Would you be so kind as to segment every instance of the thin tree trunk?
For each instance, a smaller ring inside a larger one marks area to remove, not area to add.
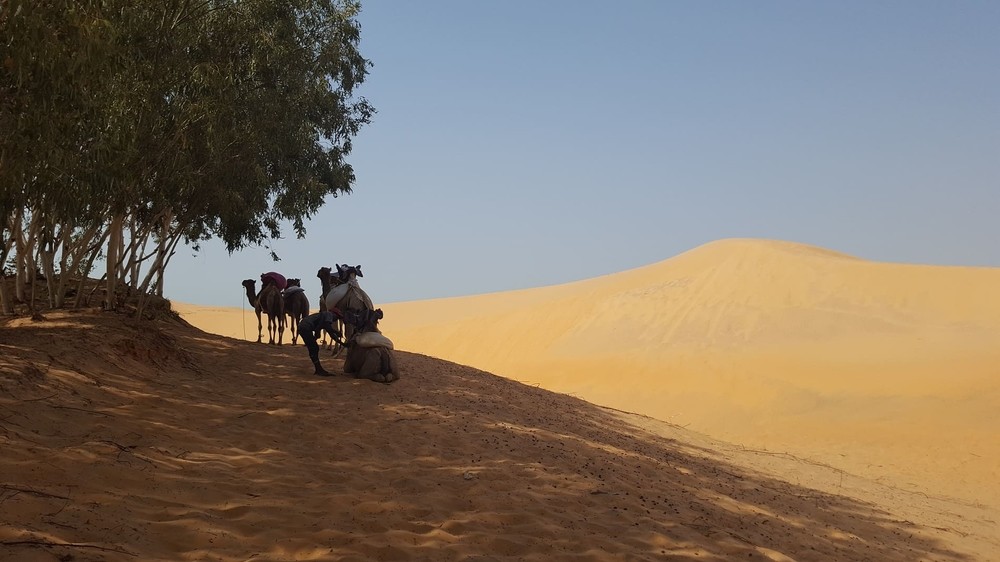
[[[52,309],[56,308],[56,297],[57,281],[55,277],[55,267],[54,265],[55,255],[62,243],[56,244],[55,226],[50,224],[43,224],[40,230],[38,249],[38,261],[40,261],[42,269],[46,278],[48,308]]]
[[[77,295],[74,304],[74,308],[79,308],[83,300],[85,285],[93,268],[93,263],[100,254],[100,249],[104,247],[104,243],[110,236],[111,230],[107,229],[101,235],[99,240],[91,247],[87,249],[88,254],[86,266],[78,271],[80,278],[77,287]],[[89,305],[90,300],[88,296],[87,304]],[[95,289],[99,283],[95,283]]]
[[[0,242],[0,314],[13,315],[13,305],[6,280],[5,269],[6,260],[13,245],[13,238],[7,236],[5,227],[0,225],[0,234],[3,238]]]
[[[173,221],[173,212],[169,208],[164,214],[161,224],[161,230],[158,242],[158,255],[157,260],[159,264],[159,269],[154,287],[154,291],[158,297],[162,298],[163,292],[163,278],[166,264],[168,248],[172,245],[168,243],[168,239],[170,232],[170,226]]]
[[[179,232],[174,238],[166,255],[162,264],[160,277],[157,281],[157,292],[158,296],[163,297],[164,287],[164,272],[171,259],[176,253],[176,247],[183,237]]]
[[[27,303],[29,312],[34,313],[34,291],[36,272],[36,266],[34,256],[34,250],[37,239],[41,221],[41,215],[37,210],[32,212],[30,221],[27,229],[20,233],[15,232],[17,239],[17,258],[18,276],[16,280],[17,299]],[[32,289],[29,295],[26,288],[30,282]]]
[[[65,294],[69,284],[74,275],[86,278],[88,272],[81,272],[79,265],[81,260],[100,227],[99,225],[92,226],[81,234],[74,243],[70,229],[63,225],[63,247],[62,258],[60,262],[60,270],[57,306],[62,307],[65,303]]]
[[[25,270],[26,266],[25,249],[25,240],[23,236],[22,228],[24,217],[24,210],[17,212],[12,228],[12,235],[14,236],[15,268],[15,297],[19,302],[24,302],[26,298],[25,285],[26,287]]]
[[[109,310],[113,310],[117,309],[117,303],[116,294],[119,266],[119,261],[123,243],[123,233],[124,215],[121,213],[115,213],[112,218],[109,228],[110,234],[106,256],[107,263],[106,280],[106,288],[105,307]]]
[[[140,301],[140,317],[142,307],[149,299],[148,289],[152,280],[156,279],[157,293],[162,297],[162,278],[168,261],[173,249],[182,236],[182,231],[179,227],[171,236],[170,226],[173,221],[173,213],[167,209],[160,217],[160,235],[157,244],[156,256],[142,284],[139,295]]]
[[[60,308],[64,305],[67,281],[70,276],[70,272],[68,268],[71,255],[76,249],[72,244],[72,239],[71,230],[67,224],[62,224],[60,230],[59,235],[62,250],[60,255],[59,270],[60,270],[59,277],[54,290],[56,296],[55,299],[55,307]],[[51,293],[53,291],[51,279],[49,283]]]

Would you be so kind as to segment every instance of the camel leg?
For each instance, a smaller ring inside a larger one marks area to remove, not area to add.
[[[399,371],[397,362],[393,351],[387,349],[384,353],[386,357],[384,362],[387,370],[385,382],[390,383],[399,379]]]
[[[320,297],[319,302],[319,312],[327,311],[326,302],[325,304],[326,293],[322,293]],[[321,337],[321,344],[323,349],[330,349],[327,345],[326,333],[327,332],[323,331]],[[334,322],[335,326],[336,326],[336,321]],[[330,345],[332,346],[332,341]]]
[[[255,311],[258,322],[258,338],[257,343],[262,343],[262,331],[263,327],[261,315],[262,315],[262,311],[258,309]]]
[[[371,348],[364,353],[364,361],[356,377],[363,378],[382,383],[389,383],[395,380],[392,369],[395,362],[390,350],[382,348]]]
[[[327,349],[331,351],[331,355],[336,358],[339,357],[343,349],[342,345],[332,338],[327,347]],[[334,323],[334,327],[339,334],[344,337],[345,330],[343,322],[335,318]]]
[[[285,314],[283,309],[279,316],[277,324],[278,334],[278,345],[282,345],[283,338],[283,334],[285,330]]]
[[[381,361],[379,359],[377,354],[371,354],[366,352],[364,357],[365,359],[356,376],[358,378],[363,378],[371,380],[376,380]]]

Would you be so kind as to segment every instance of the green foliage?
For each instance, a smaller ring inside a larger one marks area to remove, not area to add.
[[[305,236],[305,223],[329,197],[349,192],[356,176],[347,160],[353,138],[375,113],[373,106],[355,94],[372,65],[359,52],[359,3],[347,0],[166,0],[162,2],[132,2],[124,0],[9,0],[0,5],[0,131],[0,224],[6,233],[17,223],[40,217],[38,229],[52,251],[63,228],[67,247],[79,240],[108,239],[90,229],[107,227],[111,216],[127,217],[121,224],[131,225],[122,259],[142,263],[141,248],[150,237],[164,248],[180,237],[190,243],[219,236],[231,252],[281,236],[280,225],[289,222],[298,236]]]

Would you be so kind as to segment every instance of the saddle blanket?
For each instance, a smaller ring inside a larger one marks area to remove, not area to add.
[[[391,350],[394,349],[392,341],[381,333],[375,332],[364,332],[356,336],[355,340],[358,345],[362,347],[384,347]]]
[[[279,290],[283,290],[286,288],[287,284],[286,278],[282,275],[276,272],[269,272],[261,275],[262,286],[271,283],[275,284]]]
[[[349,285],[345,283],[332,288],[328,293],[326,300],[327,306],[330,307],[340,302],[350,289]]]

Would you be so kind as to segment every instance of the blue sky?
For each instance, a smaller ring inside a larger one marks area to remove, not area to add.
[[[230,255],[211,241],[197,254],[182,248],[167,270],[166,297],[206,305],[241,306],[242,280],[272,269],[303,280],[315,308],[319,291],[316,269],[340,263],[362,264],[362,285],[377,303],[469,295],[570,282],[651,264],[711,241],[731,237],[760,237],[808,243],[878,261],[1000,267],[1000,1],[768,2],[632,0],[614,3],[579,0],[422,1],[363,1],[361,50],[375,65],[360,93],[379,109],[373,123],[361,132],[349,159],[358,175],[353,194],[330,199],[299,241],[291,231],[271,245],[283,259],[274,264],[263,248]]]

